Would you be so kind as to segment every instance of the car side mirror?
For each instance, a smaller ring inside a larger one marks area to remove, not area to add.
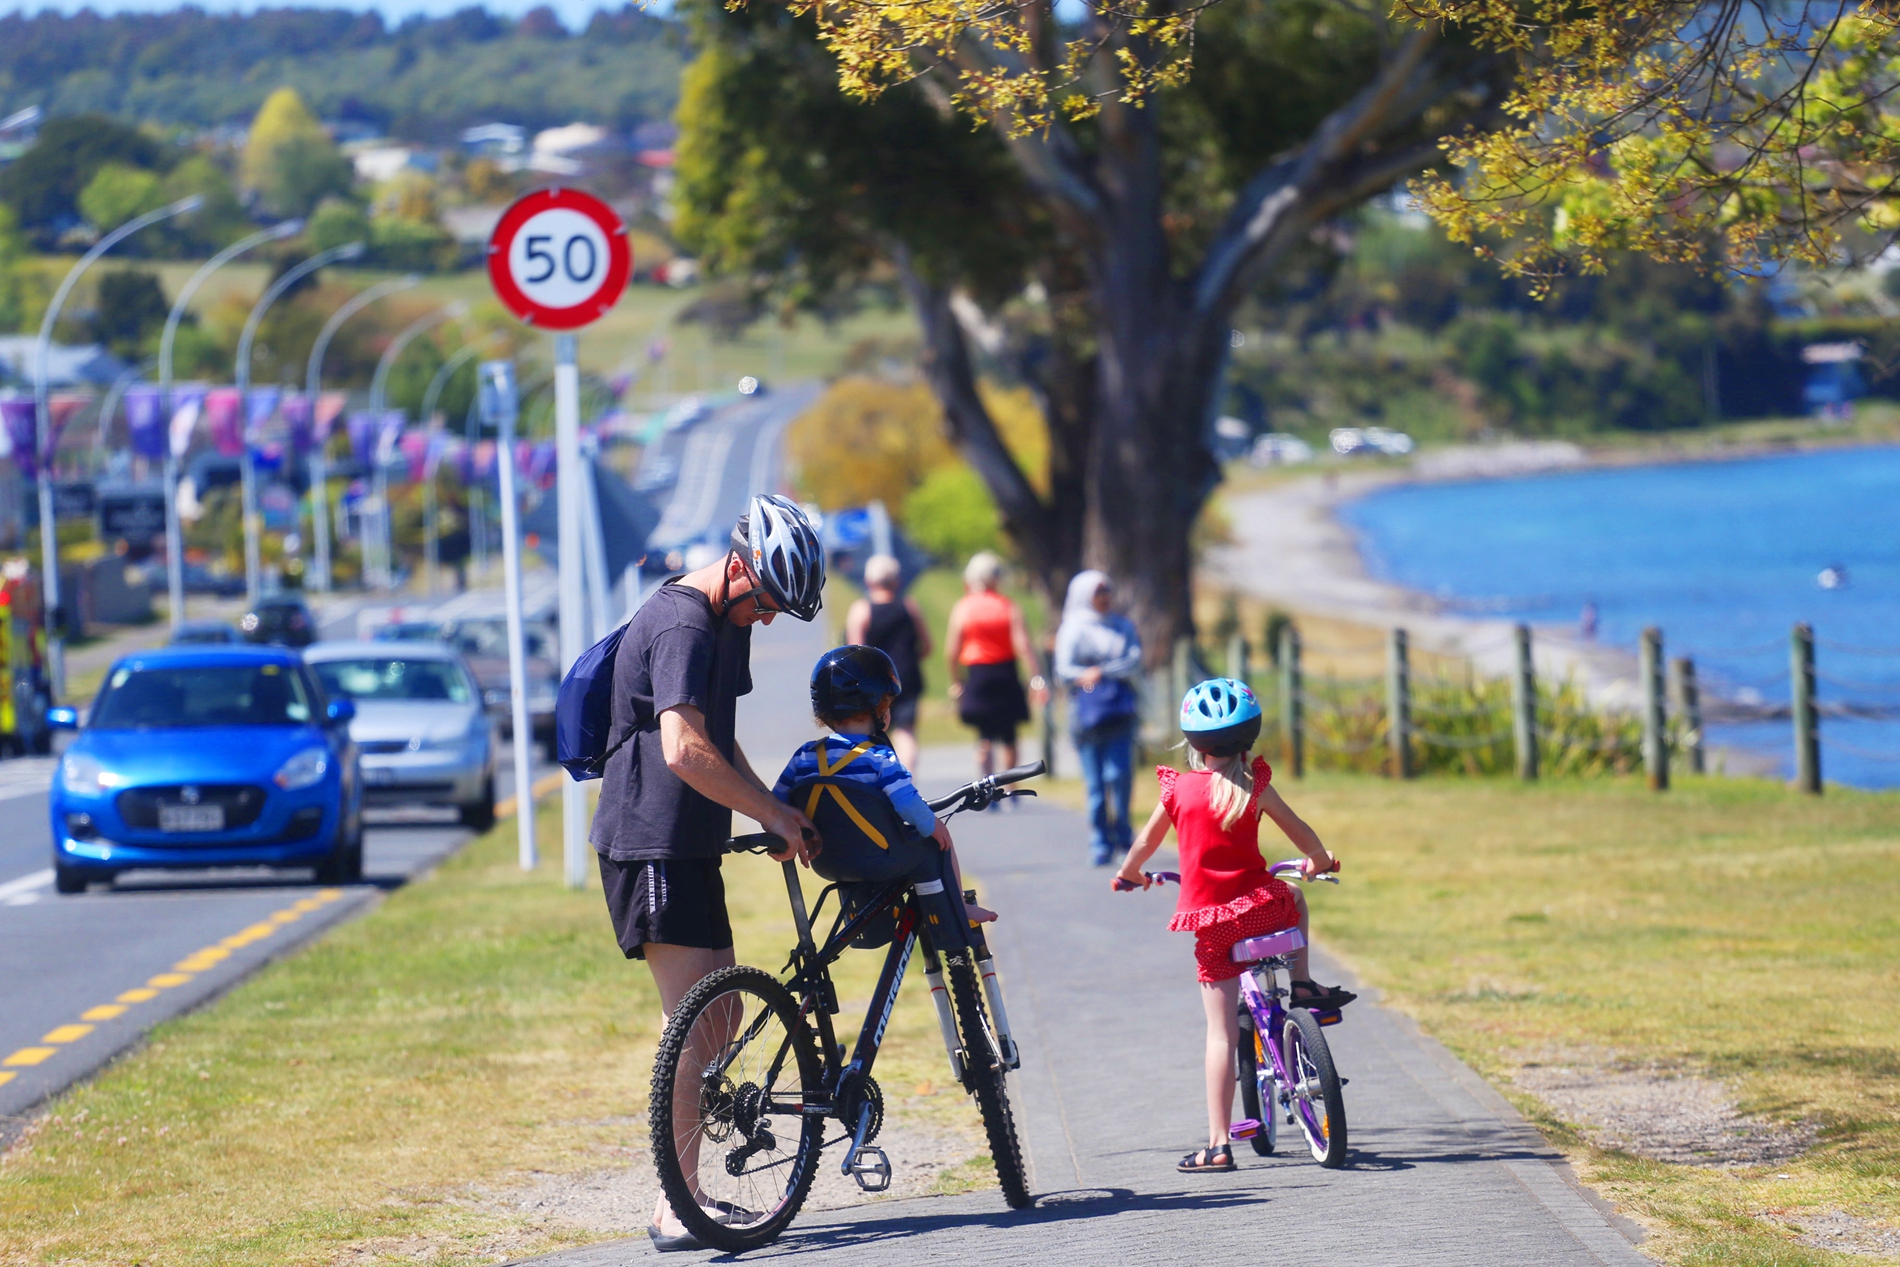
[[[61,706],[47,709],[45,716],[46,725],[51,729],[60,730],[75,730],[80,725],[77,708]]]
[[[327,706],[326,714],[329,721],[335,724],[347,723],[355,717],[357,711],[353,700],[345,698],[330,701]]]

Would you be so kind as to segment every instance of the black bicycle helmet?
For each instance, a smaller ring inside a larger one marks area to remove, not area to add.
[[[810,680],[810,697],[814,714],[821,719],[873,711],[883,698],[901,694],[901,680],[892,658],[881,649],[863,645],[847,645],[825,652],[816,663]]]
[[[823,549],[802,510],[787,498],[772,494],[757,494],[733,530],[730,543],[780,609],[800,620],[810,622],[821,608],[825,576]]]

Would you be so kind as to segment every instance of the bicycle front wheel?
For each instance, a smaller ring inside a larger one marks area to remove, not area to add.
[[[704,978],[681,1002],[667,1024],[657,1053],[650,1097],[651,1148],[663,1191],[680,1222],[703,1243],[732,1252],[756,1248],[777,1238],[802,1206],[816,1174],[824,1120],[805,1106],[822,1102],[822,1074],[816,1046],[793,998],[775,978],[753,967],[727,967]]]
[[[1340,1082],[1320,1022],[1307,1008],[1290,1009],[1283,1033],[1283,1054],[1291,1080],[1293,1116],[1307,1139],[1312,1155],[1325,1168],[1343,1168],[1347,1151],[1347,1128]]]
[[[1005,1202],[1011,1209],[1025,1209],[1033,1205],[1006,1087],[1006,1068],[1001,1049],[988,1020],[975,968],[967,955],[945,956],[947,976],[961,1039],[964,1087],[976,1098]]]

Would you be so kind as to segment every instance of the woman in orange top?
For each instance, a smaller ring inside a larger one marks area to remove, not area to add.
[[[960,720],[977,731],[976,757],[981,776],[995,772],[994,746],[1001,745],[1004,769],[1017,763],[1017,727],[1029,720],[1029,711],[1017,661],[1033,656],[1021,609],[996,589],[1001,573],[1001,559],[986,550],[973,556],[964,570],[966,593],[953,607],[948,622],[946,654],[951,681],[950,694],[957,701]]]

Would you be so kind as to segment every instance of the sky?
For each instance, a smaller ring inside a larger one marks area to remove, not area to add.
[[[232,3],[225,0],[194,0],[195,6],[211,12],[250,12],[262,7],[307,7],[338,8],[352,11],[377,10],[392,24],[416,13],[439,17],[468,6],[478,0],[384,0],[380,3],[326,4],[309,0],[277,0],[265,6],[254,3]],[[56,3],[0,4],[0,13],[35,12],[51,9],[71,14],[85,8],[107,14],[126,12],[164,12],[182,7],[178,0],[60,0]],[[516,17],[544,2],[558,14],[571,31],[581,29],[596,10],[603,7],[619,8],[619,3],[602,4],[602,0],[479,0],[491,12]],[[671,9],[670,1],[649,5],[654,12],[663,13]]]

